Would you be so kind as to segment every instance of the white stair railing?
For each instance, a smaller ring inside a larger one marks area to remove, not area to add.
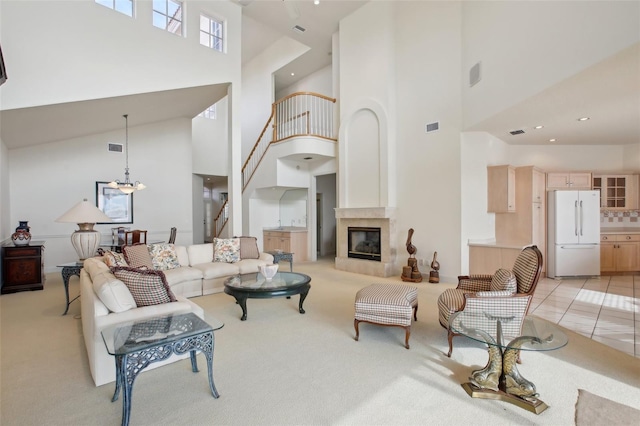
[[[259,137],[242,168],[242,188],[245,189],[267,150],[270,145],[293,137],[304,136],[311,136],[336,141],[334,122],[334,106],[336,99],[310,92],[296,92],[277,101],[272,106],[272,112]],[[273,131],[268,131],[270,124]]]

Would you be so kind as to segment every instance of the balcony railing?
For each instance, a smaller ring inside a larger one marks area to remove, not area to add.
[[[229,209],[228,200],[225,200],[218,214],[214,220],[214,237],[218,238],[221,234],[228,221],[228,211]]]
[[[336,141],[334,125],[334,105],[337,100],[316,93],[306,92],[297,92],[275,102],[272,106],[272,112],[259,137],[242,168],[242,188],[245,189],[270,145],[293,137],[310,136]]]

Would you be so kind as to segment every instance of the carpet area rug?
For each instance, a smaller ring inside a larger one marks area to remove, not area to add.
[[[640,410],[628,406],[591,393],[580,388],[576,405],[576,426],[624,425],[635,425],[640,424]]]

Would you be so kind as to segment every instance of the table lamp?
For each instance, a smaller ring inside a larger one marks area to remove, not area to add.
[[[77,204],[57,219],[54,221],[64,223],[77,223],[79,228],[71,236],[71,242],[79,257],[80,261],[94,256],[100,245],[101,234],[92,227],[98,222],[113,222],[110,218],[95,206],[85,199]]]

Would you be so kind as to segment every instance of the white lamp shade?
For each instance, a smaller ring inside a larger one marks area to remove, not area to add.
[[[94,205],[85,200],[77,204],[57,219],[54,221],[65,223],[89,223],[108,222],[112,222],[111,218],[105,214]]]

